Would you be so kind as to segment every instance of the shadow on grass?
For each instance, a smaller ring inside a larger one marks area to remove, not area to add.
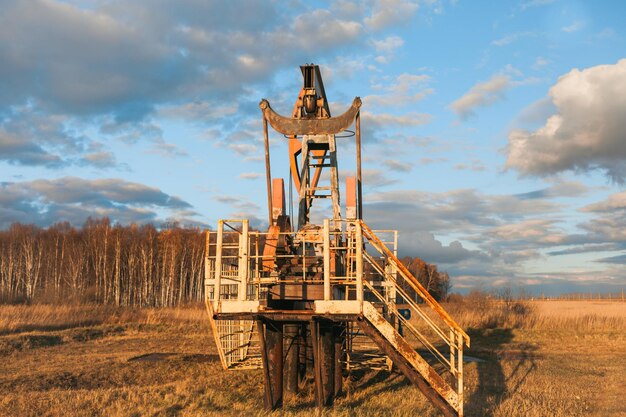
[[[0,340],[0,356],[7,356],[17,351],[21,351],[39,348],[55,346],[63,344],[64,342],[63,337],[56,335],[21,335],[14,337],[5,337]]]
[[[360,391],[367,394],[358,399],[351,399],[351,395],[347,395],[345,390],[343,396],[347,398],[344,403],[346,407],[351,409],[363,405],[365,401],[385,392],[393,392],[405,386],[411,385],[408,379],[402,374],[398,372],[391,372],[383,370],[379,370],[371,377],[372,371],[362,371],[351,374],[352,381],[356,382],[354,386],[355,390]]]
[[[344,375],[344,383],[341,395],[337,398],[341,398],[341,407],[351,410],[364,405],[367,400],[385,392],[393,392],[405,386],[411,385],[409,381],[400,373],[383,370],[376,371],[368,370],[357,370],[351,372],[346,378]],[[307,379],[307,384],[301,390],[297,396],[298,402],[291,404],[284,409],[275,413],[283,413],[285,410],[291,412],[306,412],[312,415],[321,415],[327,411],[332,410],[332,407],[326,407],[322,409],[317,409],[314,398],[314,383],[312,377]],[[360,393],[364,395],[353,395]]]
[[[513,340],[513,329],[473,329],[468,332],[472,340],[474,354],[485,360],[476,363],[478,375],[478,387],[466,401],[466,411],[468,416],[493,416],[499,404],[517,392],[526,379],[536,368],[536,346],[529,344],[516,344],[513,349],[508,347]],[[503,360],[514,365],[507,376],[503,367]]]
[[[179,360],[184,362],[203,363],[218,362],[220,359],[218,354],[184,354],[173,352],[151,352],[132,357],[128,359],[128,362],[155,362]]]
[[[94,326],[103,325],[103,320],[86,320],[75,323],[66,323],[57,325],[51,324],[23,324],[15,328],[7,329],[9,328],[4,328],[0,329],[0,336],[30,332],[50,332],[61,331],[70,329]]]

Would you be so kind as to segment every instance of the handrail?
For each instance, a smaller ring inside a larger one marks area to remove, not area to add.
[[[446,336],[444,334],[442,329],[426,314],[417,306],[416,302],[412,300],[395,280],[386,273],[382,269],[372,258],[368,253],[363,256],[365,256],[368,261],[379,273],[392,281],[395,287],[395,290],[399,292],[401,297],[406,301],[408,305],[414,309],[418,314],[439,336],[443,340],[449,345],[451,344],[451,340]]]
[[[428,292],[422,285],[408,270],[378,238],[372,231],[363,221],[359,220],[363,234],[380,252],[385,254],[388,259],[395,264],[395,266],[409,284],[430,306],[440,317],[446,323],[460,334],[462,335],[468,348],[470,345],[470,339],[468,335]]]
[[[450,362],[429,340],[406,319],[398,312],[396,308],[392,308],[392,312],[410,331],[423,346],[441,363],[449,368],[453,368]],[[388,307],[390,307],[388,302],[384,298],[369,282],[366,282],[367,287],[370,291],[373,294]],[[446,340],[448,347],[452,346],[452,344]]]

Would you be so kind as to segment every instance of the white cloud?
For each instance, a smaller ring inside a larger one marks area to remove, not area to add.
[[[403,219],[400,234],[400,253],[423,256],[426,261],[440,263],[440,267],[450,273],[456,285],[472,281],[474,286],[479,281],[488,286],[504,283],[520,282],[528,273],[524,271],[529,261],[574,253],[605,251],[613,252],[618,255],[600,261],[612,263],[624,263],[623,251],[626,247],[626,192],[583,209],[596,217],[577,226],[585,233],[570,234],[560,215],[561,202],[555,202],[556,198],[581,196],[587,192],[587,187],[577,182],[556,181],[545,189],[517,195],[489,195],[469,188],[444,192],[420,192],[413,190],[403,190],[368,193],[364,210],[366,220],[374,228],[393,229],[398,227],[397,218]],[[563,285],[574,285],[580,274],[569,276],[567,270],[551,274],[551,278],[560,279]],[[624,279],[626,274],[622,271],[614,276]]]
[[[197,215],[190,204],[180,198],[167,194],[159,189],[142,184],[113,178],[92,180],[75,177],[64,177],[59,179],[0,183],[0,228],[7,228],[12,222],[35,223],[41,226],[48,226],[60,220],[68,221],[76,225],[81,225],[89,217],[109,217],[114,221],[125,223],[136,222],[145,223],[162,221],[156,210],[169,212],[187,223],[196,221],[185,217]]]
[[[605,200],[585,206],[580,211],[589,213],[595,216],[589,221],[578,226],[585,230],[588,234],[577,237],[582,243],[603,243],[614,242],[621,245],[622,249],[626,249],[626,192],[622,191],[611,195]]]
[[[418,4],[416,1],[398,0],[377,0],[373,8],[372,14],[364,20],[367,25],[376,30],[380,30],[393,25],[405,22],[411,19],[413,15],[418,9]]]
[[[387,54],[395,52],[395,50],[404,45],[404,40],[398,36],[392,35],[394,36],[389,36],[381,40],[373,40],[372,44],[377,52],[381,53],[385,53]]]
[[[605,200],[600,202],[591,204],[583,208],[582,211],[589,212],[612,212],[616,210],[626,210],[626,191],[622,191],[611,195]]]
[[[98,151],[94,152],[88,153],[83,156],[84,164],[105,168],[117,165],[115,157],[112,152],[104,151]]]
[[[590,36],[592,40],[600,41],[604,41],[609,39],[613,39],[617,37],[616,31],[609,27],[605,28],[600,31]]]
[[[571,24],[562,28],[561,30],[568,33],[572,33],[581,30],[584,26],[584,22],[580,21],[576,21]]]
[[[481,172],[486,170],[486,168],[484,164],[479,160],[474,159],[469,163],[461,163],[454,165],[454,169],[459,170],[467,170],[477,172]]]
[[[372,40],[371,43],[374,48],[376,52],[380,54],[375,59],[375,61],[381,64],[385,64],[391,61],[395,54],[396,50],[404,45],[404,40],[397,36],[388,36],[387,38],[380,40]]]
[[[158,115],[170,118],[179,118],[185,120],[192,120],[200,122],[204,122],[216,120],[235,114],[238,110],[238,106],[236,102],[232,102],[228,104],[223,104],[218,102],[200,101],[193,101],[175,105],[166,105],[161,107],[158,111]]]
[[[169,143],[161,139],[154,141],[151,147],[146,153],[157,154],[168,158],[179,157],[183,157],[188,156],[188,153],[183,149],[173,143]]]
[[[310,51],[314,51],[345,43],[357,39],[362,33],[363,29],[362,24],[356,21],[340,19],[333,15],[331,11],[322,9],[318,9],[311,12],[300,15],[295,19],[292,26],[294,39],[305,49]],[[275,33],[279,37],[285,37],[285,33]]]
[[[363,98],[365,105],[371,105],[383,107],[398,106],[405,106],[421,100],[435,91],[431,88],[425,88],[425,86],[432,78],[425,74],[416,74],[404,73],[399,75],[388,85],[374,85],[373,87],[378,90],[382,90],[382,94],[375,94],[369,95]]]
[[[498,39],[491,42],[492,45],[502,47],[500,46],[505,46],[510,44],[520,39],[527,37],[533,37],[537,34],[533,32],[519,32],[517,33],[510,34]]]
[[[243,156],[256,154],[258,152],[258,148],[254,145],[247,143],[232,143],[234,144],[229,144],[228,147],[230,149],[239,155]]]
[[[590,189],[590,188],[580,182],[568,181],[564,181],[559,179],[552,182],[554,184],[546,188],[518,194],[515,196],[525,200],[530,199],[558,198],[563,197],[578,197],[586,195]]]
[[[483,107],[488,106],[504,98],[504,93],[511,85],[511,80],[509,76],[503,75],[494,75],[490,80],[476,84],[466,93],[461,97],[452,103],[450,107],[461,119],[465,119],[474,114],[474,110],[478,107]]]
[[[246,173],[241,173],[239,176],[239,178],[249,180],[253,180],[258,178],[261,177],[262,174],[257,172],[244,172]]]
[[[516,241],[523,241],[525,245],[532,241],[542,241],[545,243],[554,243],[552,236],[546,233],[553,225],[555,221],[542,219],[530,219],[515,223],[503,224],[488,231],[490,235],[499,240]]]
[[[521,10],[523,11],[529,8],[544,6],[550,4],[554,2],[554,0],[533,0],[526,2],[521,5]]]
[[[538,56],[535,61],[535,62],[532,67],[533,67],[533,69],[537,70],[548,65],[551,61],[543,57],[539,56]]]
[[[409,172],[411,171],[413,166],[411,164],[394,159],[387,159],[382,162],[385,166],[391,170],[401,172]]]
[[[550,116],[541,127],[534,131],[515,129],[510,132],[507,150],[507,167],[516,169],[526,175],[548,175],[568,170],[587,171],[598,169],[604,170],[611,179],[617,182],[623,182],[626,175],[626,89],[626,58],[612,65],[601,65],[582,70],[574,69],[560,78],[549,91],[549,96],[556,109],[556,113]]]
[[[367,123],[369,127],[390,125],[401,126],[419,126],[428,123],[432,119],[431,115],[423,113],[415,113],[413,112],[400,115],[397,115],[385,113],[378,113],[374,114],[369,112],[362,112],[362,117],[365,123]]]

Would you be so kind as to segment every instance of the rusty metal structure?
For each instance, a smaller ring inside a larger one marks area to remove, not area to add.
[[[277,114],[265,99],[260,102],[264,133],[269,227],[267,231],[252,231],[246,219],[220,220],[215,231],[207,233],[205,278],[206,304],[220,359],[225,370],[264,369],[264,403],[269,410],[282,407],[284,391],[296,393],[311,379],[315,386],[315,400],[318,407],[329,406],[342,391],[343,378],[349,373],[361,369],[398,369],[446,416],[463,416],[463,347],[469,344],[469,337],[397,258],[398,233],[394,230],[371,230],[363,220],[362,197],[360,99],[356,97],[348,110],[335,118],[331,115],[319,67],[313,64],[301,66],[303,83],[290,118]],[[286,204],[284,179],[271,177],[269,126],[287,140],[292,184],[297,192],[297,219],[291,219]],[[336,139],[346,135],[356,142],[356,177],[345,178],[345,211],[342,217]],[[317,224],[311,223],[311,209],[320,198],[330,202],[330,217]]]

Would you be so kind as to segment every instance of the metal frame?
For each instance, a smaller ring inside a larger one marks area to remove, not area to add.
[[[417,367],[416,349],[425,349],[446,371],[439,375],[422,358],[416,371],[425,382],[428,393],[441,387],[439,396],[455,411],[455,415],[462,415],[463,393],[463,347],[469,344],[469,336],[430,295],[397,258],[397,231],[385,230],[379,232],[372,230],[361,220],[324,219],[322,228],[299,232],[279,232],[291,240],[300,240],[304,246],[311,245],[317,256],[298,254],[272,255],[288,261],[300,256],[304,259],[322,258],[324,275],[318,280],[307,280],[308,284],[323,284],[323,297],[314,302],[314,309],[307,313],[301,311],[299,317],[293,316],[291,320],[317,323],[316,317],[351,323],[352,328],[359,327],[362,333],[349,334],[343,346],[344,359],[341,366],[347,370],[366,367],[383,369],[389,364],[389,357],[402,356],[409,367]],[[210,318],[224,369],[250,369],[261,365],[262,342],[253,337],[253,324],[264,318],[276,320],[278,312],[267,310],[262,301],[263,296],[272,285],[302,282],[306,277],[293,281],[284,279],[275,271],[263,271],[262,263],[267,257],[259,253],[259,246],[269,233],[249,230],[246,220],[219,221],[217,232],[207,234],[208,254],[214,246],[216,251],[206,258],[208,274],[205,283]],[[382,349],[384,356],[367,350],[355,350],[355,339],[365,333],[379,345],[381,337],[389,343],[399,338],[404,342]],[[331,259],[339,255],[348,260],[344,271],[340,276],[331,267]],[[409,321],[399,312],[398,304],[411,310],[413,318]],[[419,303],[404,289],[408,285],[419,299]],[[366,263],[372,272],[366,275],[363,270]],[[375,306],[382,307],[386,315],[379,314]],[[392,236],[383,241],[377,234]],[[374,330],[381,334],[375,337],[370,333]],[[392,349],[396,352],[391,356],[386,349]],[[276,407],[277,401],[273,396],[272,407]],[[329,399],[325,395],[322,403],[327,404]],[[210,242],[211,236],[216,236],[216,242]],[[398,333],[401,326],[404,334]]]
[[[301,66],[303,83],[290,118],[276,114],[266,99],[261,101],[265,153],[269,227],[267,233],[251,230],[247,220],[219,220],[216,232],[207,232],[205,282],[206,303],[217,348],[224,369],[247,369],[264,367],[266,409],[276,409],[283,405],[283,390],[298,392],[302,367],[307,368],[309,350],[312,357],[316,405],[330,406],[342,388],[342,372],[361,368],[390,369],[393,362],[446,416],[463,416],[463,347],[469,344],[469,337],[397,258],[397,230],[373,231],[363,222],[360,113],[361,101],[357,96],[348,110],[336,117],[331,116],[319,67],[312,64]],[[298,190],[299,210],[296,231],[287,215],[283,179],[271,179],[269,127],[288,138],[291,184]],[[346,180],[346,218],[342,220],[335,136],[355,123],[356,177]],[[331,198],[332,217],[317,225],[310,224],[310,212],[314,199]],[[329,186],[319,186],[323,168],[329,169]],[[412,319],[401,313],[400,307],[410,310]]]

